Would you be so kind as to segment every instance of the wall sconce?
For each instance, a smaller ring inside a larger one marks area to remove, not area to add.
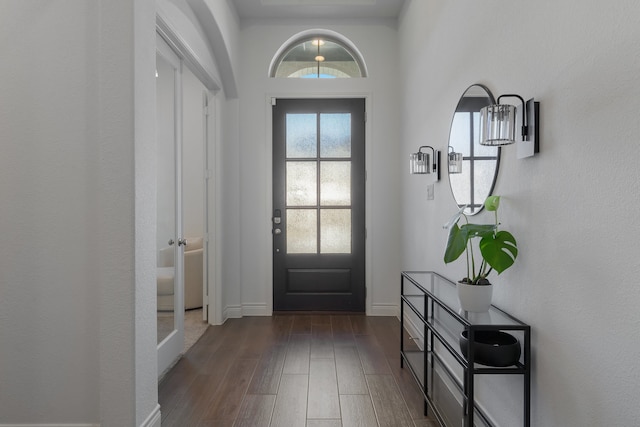
[[[462,173],[463,158],[463,154],[455,152],[452,146],[449,146],[448,161],[448,170],[449,174],[458,174]]]
[[[418,152],[410,154],[410,174],[430,174],[432,169],[437,175],[437,180],[440,180],[440,170],[439,166],[440,160],[440,151],[434,149],[430,146],[420,146]],[[433,154],[433,162],[431,162],[429,153],[423,153],[422,150],[427,148],[431,149]]]
[[[522,141],[518,141],[518,158],[528,157],[539,152],[539,102],[535,102],[533,98],[525,102],[523,98],[516,94],[505,94],[497,97],[497,104],[489,105],[480,110],[480,145],[497,146],[512,144],[516,142],[515,134],[516,122],[516,115],[517,111],[516,106],[508,104],[500,104],[500,99],[504,97],[514,97],[519,99],[522,103],[523,109],[522,113],[521,130]]]

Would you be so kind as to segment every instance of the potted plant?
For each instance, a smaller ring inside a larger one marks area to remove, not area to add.
[[[494,270],[499,274],[513,265],[518,253],[516,240],[512,234],[504,230],[499,230],[498,211],[501,196],[488,196],[484,204],[485,208],[495,214],[495,224],[473,224],[468,222],[468,218],[463,212],[466,206],[459,210],[444,227],[450,229],[443,262],[448,263],[455,261],[464,253],[466,254],[467,276],[458,282],[458,295],[462,308],[467,311],[478,312],[485,312],[490,308],[492,293],[492,286],[487,277]],[[481,256],[479,262],[476,262],[476,252],[473,246],[473,238],[479,238],[478,248]],[[458,226],[461,217],[465,219],[465,224]]]

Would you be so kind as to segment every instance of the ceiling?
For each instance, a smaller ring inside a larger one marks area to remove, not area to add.
[[[240,19],[257,19],[264,18],[297,19],[318,18],[327,19],[352,18],[366,19],[389,18],[397,18],[401,10],[405,0],[228,0],[234,4]]]

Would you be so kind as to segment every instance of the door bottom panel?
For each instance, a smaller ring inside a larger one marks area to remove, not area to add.
[[[286,289],[287,293],[303,293],[307,294],[322,293],[336,293],[351,294],[351,269],[288,269],[287,274],[287,285]]]

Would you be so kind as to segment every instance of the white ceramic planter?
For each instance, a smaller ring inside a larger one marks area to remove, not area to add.
[[[470,285],[465,283],[457,282],[457,288],[458,298],[462,309],[466,311],[479,313],[488,311],[490,307],[492,299],[493,285]]]

